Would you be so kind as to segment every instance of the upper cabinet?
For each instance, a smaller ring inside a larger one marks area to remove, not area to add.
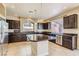
[[[9,29],[20,29],[20,21],[18,20],[5,20],[7,21],[9,25]]]
[[[72,14],[74,15],[67,16],[63,18],[64,23],[63,21],[64,27],[64,29],[73,29],[77,28],[77,19],[78,15],[76,14]]]
[[[48,23],[38,23],[37,25],[38,29],[50,29],[50,25],[51,27],[50,22],[46,22]]]

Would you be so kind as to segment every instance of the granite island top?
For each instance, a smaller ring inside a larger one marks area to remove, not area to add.
[[[38,40],[29,40],[32,42],[38,42],[47,40],[49,39],[42,39]]]
[[[39,34],[35,34],[36,36],[36,40],[31,40],[29,41],[36,42],[48,40],[48,35],[44,35],[40,34],[39,36]],[[43,36],[40,36],[41,35]]]

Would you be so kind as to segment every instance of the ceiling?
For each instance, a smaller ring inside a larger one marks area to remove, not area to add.
[[[78,4],[76,3],[41,3],[43,4],[39,3],[6,3],[6,8],[7,12],[6,10],[7,14],[6,12],[7,16],[15,16],[28,17],[29,16],[35,18],[47,19],[48,18],[53,17],[69,9],[79,6],[79,2]]]

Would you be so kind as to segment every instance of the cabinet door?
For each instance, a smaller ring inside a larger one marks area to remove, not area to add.
[[[23,41],[27,41],[27,36],[25,34],[21,34],[21,38]]]
[[[43,29],[48,29],[48,23],[43,23]]]
[[[20,29],[20,21],[14,21],[14,29]]]
[[[14,25],[14,24],[13,20],[7,20],[7,21],[9,25],[9,29],[13,29]]]
[[[70,28],[77,28],[77,15],[75,13],[74,15],[70,15],[69,18],[69,22]]]
[[[15,28],[15,24],[13,23],[15,23],[13,19],[11,22],[11,25],[12,29],[15,29],[14,26]]]
[[[63,44],[63,46],[67,48],[72,49],[72,42],[66,41],[64,41]]]
[[[64,17],[64,27],[65,29],[69,28],[69,17],[67,16],[68,17]]]
[[[7,20],[7,21],[9,25],[9,29],[20,29],[20,21],[12,20]]]
[[[18,21],[16,22],[17,26],[17,29],[20,29],[20,21]]]
[[[67,48],[72,49],[72,37],[70,36],[63,36],[62,45]]]

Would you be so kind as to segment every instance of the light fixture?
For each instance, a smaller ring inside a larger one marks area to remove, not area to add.
[[[34,9],[34,13],[35,17],[33,18],[37,19],[37,15],[38,17],[37,12],[37,11],[38,10]]]
[[[42,8],[42,3],[41,1],[40,8],[40,16],[39,16],[37,21],[39,22],[41,20]]]
[[[34,19],[36,23],[37,22],[41,19],[42,9],[42,3],[40,3],[40,12],[39,13],[41,14],[38,14],[38,10],[36,9],[28,11],[28,15],[30,15],[26,18],[30,19]]]

